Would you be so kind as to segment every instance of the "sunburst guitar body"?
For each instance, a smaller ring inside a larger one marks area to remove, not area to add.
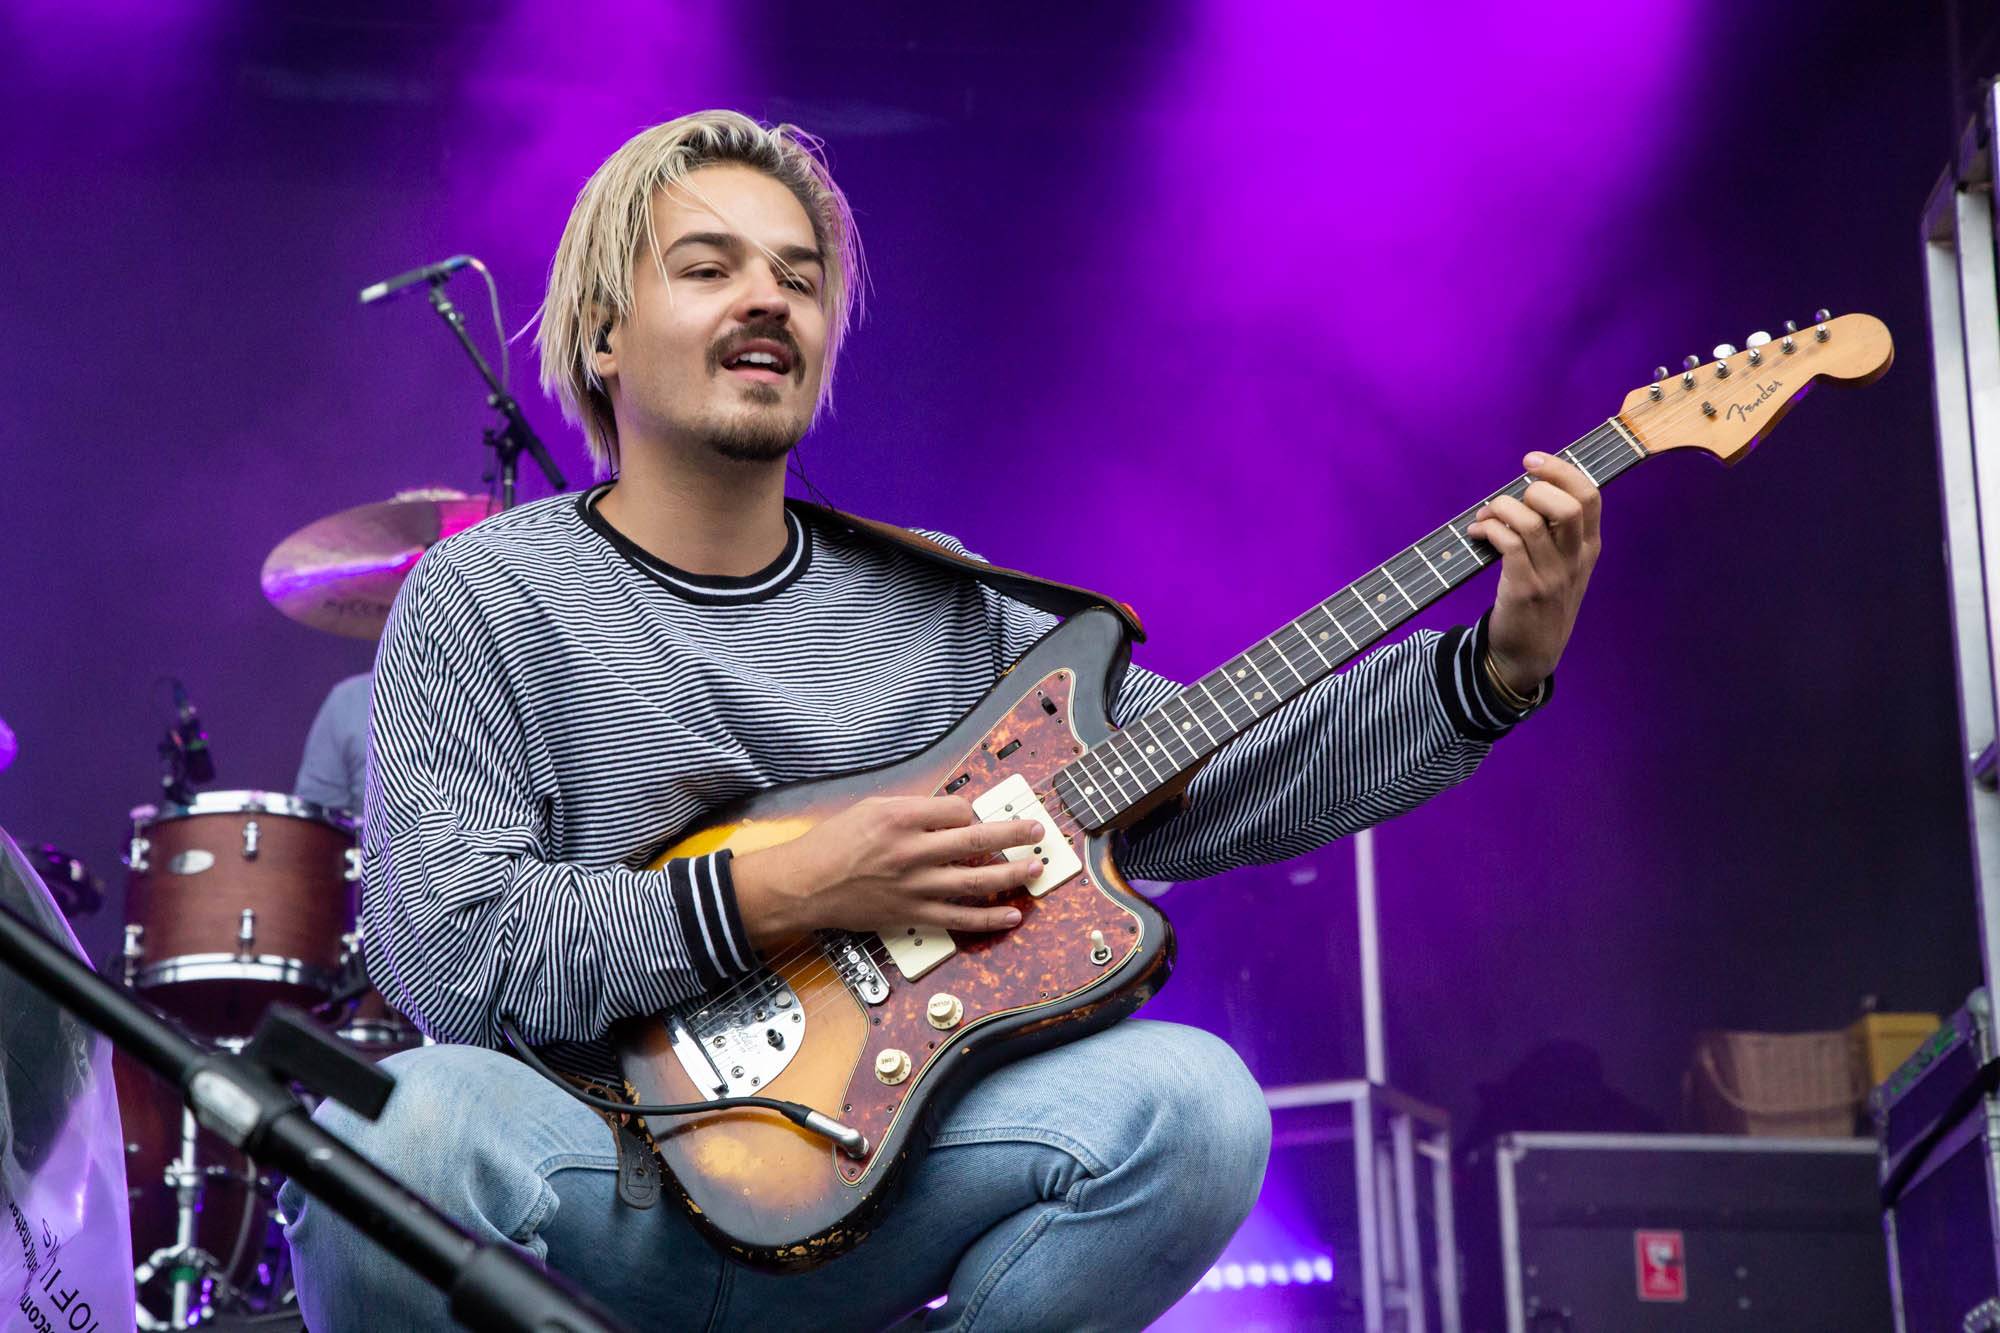
[[[865,797],[955,794],[970,800],[983,818],[1039,817],[1051,840],[1026,852],[1048,863],[1032,888],[1006,900],[1024,913],[1019,926],[987,936],[912,929],[880,935],[828,931],[767,950],[770,965],[738,985],[614,1031],[629,1092],[641,1104],[695,1102],[721,1095],[763,1095],[809,1105],[866,1135],[868,1151],[854,1158],[772,1112],[747,1109],[648,1121],[648,1130],[691,1215],[727,1253],[760,1268],[810,1268],[859,1242],[888,1198],[925,1106],[992,1063],[1107,1026],[1140,1006],[1164,980],[1172,962],[1172,932],[1162,912],[1127,886],[1109,856],[1110,829],[1086,832],[1051,787],[1060,769],[1113,734],[1106,703],[1128,656],[1124,626],[1108,611],[1087,611],[1064,622],[1031,649],[949,733],[920,753],[882,768],[770,789],[718,812],[713,822],[665,850],[660,861],[727,848],[742,854],[787,841]]]

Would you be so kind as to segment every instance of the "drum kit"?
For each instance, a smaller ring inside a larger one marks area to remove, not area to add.
[[[377,1060],[427,1040],[368,984],[362,964],[358,814],[272,791],[196,791],[215,776],[206,737],[183,688],[175,681],[175,718],[161,746],[163,796],[130,812],[123,946],[107,968],[156,1007],[217,1047],[241,1049],[268,1008],[283,1003],[306,1009],[365,1059]],[[178,1095],[121,1053],[113,1061],[125,1147],[139,1327],[299,1327],[275,1201],[277,1181],[196,1123]],[[493,462],[486,496],[441,488],[408,491],[318,519],[282,540],[263,562],[261,591],[281,613],[310,627],[353,638],[379,638],[398,589],[426,549],[515,502],[519,459],[528,456],[558,493],[569,484],[510,394],[497,288],[484,263],[458,255],[361,290],[362,305],[419,288],[472,363],[500,420],[481,433]],[[71,918],[100,908],[104,887],[80,860],[45,844],[28,854],[56,905]],[[469,266],[487,281],[502,357],[500,375],[482,355],[444,289],[451,274]],[[0,720],[0,770],[17,758],[16,735]]]
[[[217,1046],[239,1050],[268,1008],[283,1003],[306,1009],[363,1057],[374,1061],[427,1040],[365,980],[358,920],[361,862],[355,813],[271,791],[195,791],[214,771],[198,721],[177,685],[178,718],[162,745],[164,796],[130,811],[122,948],[106,968],[159,1010]],[[140,1328],[283,1326],[293,1293],[275,1199],[279,1181],[197,1124],[177,1094],[120,1052],[113,1064],[123,1131]],[[295,532],[272,551],[263,568],[262,590],[277,610],[307,625],[349,637],[379,636],[398,587],[426,548],[495,512],[494,501],[449,490],[426,490],[332,514]],[[81,861],[46,843],[29,854],[56,903],[72,918],[102,906],[103,886]],[[13,735],[0,721],[0,768],[14,757]]]

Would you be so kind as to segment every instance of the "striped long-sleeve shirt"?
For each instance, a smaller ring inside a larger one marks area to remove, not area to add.
[[[364,848],[364,910],[372,978],[388,999],[437,1040],[497,1045],[500,1013],[571,1068],[603,1074],[613,1067],[600,1037],[615,1019],[661,1011],[758,965],[736,907],[726,852],[641,870],[644,856],[714,808],[759,788],[881,764],[928,746],[965,713],[1055,620],[961,575],[786,511],[788,546],[769,567],[746,577],[702,577],[667,566],[626,540],[595,512],[600,490],[536,502],[488,520],[425,553],[399,595],[378,655]],[[1190,784],[1186,809],[1129,837],[1118,860],[1132,876],[1180,880],[1295,855],[1410,808],[1467,776],[1510,721],[1474,666],[1484,624],[1472,630],[1414,634],[1325,679],[1222,751]],[[1135,666],[1113,702],[1116,721],[1163,703],[1178,685]]]

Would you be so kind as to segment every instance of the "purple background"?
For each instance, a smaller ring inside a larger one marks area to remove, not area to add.
[[[872,256],[872,305],[803,464],[836,504],[955,532],[989,557],[1118,593],[1149,620],[1141,662],[1184,678],[1205,670],[1514,475],[1526,449],[1562,447],[1611,413],[1653,366],[1827,306],[1881,315],[1900,342],[1895,372],[1867,392],[1815,394],[1736,472],[1676,456],[1610,490],[1604,554],[1553,707],[1500,746],[1472,782],[1379,832],[1394,1080],[1466,1118],[1474,1088],[1556,1035],[1597,1046],[1616,1085],[1668,1116],[1696,1029],[1838,1027],[1873,993],[1888,1007],[1949,1008],[1977,978],[1937,503],[1917,214],[1954,138],[1942,25],[1923,5],[1672,3],[1352,7],[1123,3],[953,18],[939,7],[608,5],[592,31],[565,6],[56,3],[14,1],[0,17],[8,275],[0,317],[0,519],[6,534],[0,713],[19,733],[20,757],[0,778],[0,821],[22,841],[57,841],[115,882],[126,808],[152,797],[165,672],[184,677],[211,731],[221,787],[289,788],[307,725],[328,685],[368,665],[372,649],[287,622],[257,592],[264,553],[310,519],[423,483],[478,487],[486,411],[462,356],[419,300],[359,308],[363,283],[462,250],[494,267],[510,332],[530,316],[571,198],[592,167],[636,128],[708,104],[794,120],[826,137]],[[1272,870],[1170,892],[1187,967],[1157,1008],[1237,1035],[1267,1077],[1341,1076],[1359,1069],[1345,850],[1305,889]],[[524,342],[514,384],[575,484],[588,477],[581,443],[536,391]],[[1493,594],[1489,575],[1422,618],[1435,626],[1474,619]],[[490,347],[482,288],[467,274],[452,289]],[[79,926],[101,954],[117,931],[111,909]]]

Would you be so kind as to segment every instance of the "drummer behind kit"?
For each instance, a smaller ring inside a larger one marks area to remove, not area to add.
[[[124,937],[111,971],[156,1007],[217,1046],[240,1047],[274,1003],[303,1007],[333,1027],[337,1036],[371,1061],[426,1040],[367,983],[357,928],[360,882],[357,818],[350,810],[289,794],[251,790],[195,791],[215,774],[206,734],[184,688],[174,680],[174,717],[161,744],[163,797],[130,811]],[[195,1122],[177,1094],[121,1053],[113,1062],[124,1135],[139,1326],[153,1329],[284,1316],[292,1302],[288,1263],[274,1201],[279,1181]],[[349,637],[378,637],[401,581],[428,547],[494,512],[491,500],[432,488],[338,513],[300,529],[274,549],[263,568],[262,589],[279,610],[304,624]],[[315,726],[314,749],[365,750],[365,695],[344,681]],[[73,914],[95,909],[103,895],[86,868],[50,846],[39,853],[47,879]]]

